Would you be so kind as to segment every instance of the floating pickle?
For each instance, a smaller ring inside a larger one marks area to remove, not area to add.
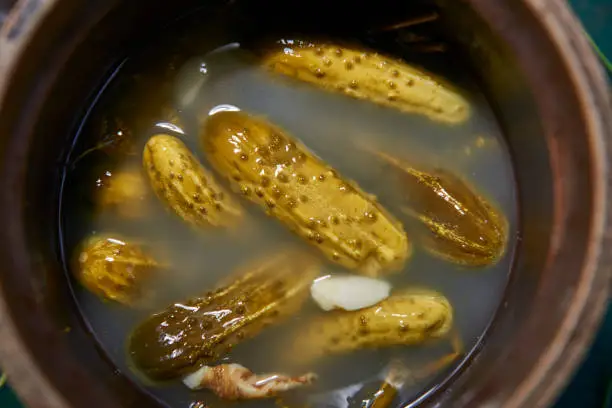
[[[384,153],[376,153],[398,172],[405,199],[404,212],[420,222],[423,227],[422,241],[429,252],[438,257],[461,265],[477,267],[495,264],[505,251],[508,233],[508,223],[503,214],[479,194],[474,187],[457,177],[443,170],[425,172],[415,169],[408,164]]]
[[[365,348],[379,348],[400,345],[414,345],[445,336],[451,328],[453,319],[453,308],[445,297],[434,291],[412,289],[392,296],[372,307],[352,312],[334,311],[313,319],[297,332],[293,345],[290,349],[296,359],[303,362],[308,362],[326,355],[345,353]]]
[[[85,240],[78,255],[78,259],[73,271],[74,275],[87,289],[103,298],[113,300],[126,305],[132,305],[143,298],[143,283],[161,267],[159,263],[144,252],[140,246],[120,239],[107,236],[96,236]]]
[[[235,225],[243,214],[241,208],[231,195],[226,193],[215,181],[212,174],[207,171],[179,138],[164,134],[159,134],[150,138],[146,144],[143,156],[143,165],[149,177],[151,186],[160,200],[186,222],[197,227],[220,226],[225,227]]]
[[[279,128],[263,119],[237,111],[223,111],[210,116],[202,133],[203,146],[213,167],[229,179],[233,186],[249,199],[265,208],[267,213],[277,218],[293,231],[316,246],[332,261],[370,276],[377,276],[383,272],[399,270],[412,253],[412,247],[400,223],[392,216],[372,197],[362,191],[355,183],[343,178],[306,148]]]
[[[129,341],[129,351],[136,368],[154,380],[170,379],[188,374],[217,360],[239,342],[254,337],[266,327],[280,322],[297,311],[308,296],[309,286],[320,270],[313,258],[296,251],[290,251],[248,266],[231,281],[210,294],[170,306],[166,310],[147,319],[135,329]]]
[[[345,47],[338,44],[300,40],[280,40],[270,47],[265,47],[261,63],[266,69],[319,87],[323,89],[344,94],[362,100],[368,101],[404,112],[422,114],[433,120],[450,124],[456,124],[466,121],[470,113],[469,103],[455,91],[427,73],[400,60],[383,56],[375,52],[360,48]]]
[[[124,217],[133,219],[141,217],[147,214],[148,210],[146,199],[148,192],[148,187],[142,173],[140,168],[131,168],[126,170],[114,171],[106,171],[103,176],[97,179],[96,184],[95,203],[98,210],[102,210],[106,208],[112,209],[120,215]]]

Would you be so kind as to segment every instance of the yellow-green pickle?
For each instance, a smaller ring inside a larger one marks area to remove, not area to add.
[[[238,343],[257,335],[267,326],[279,323],[285,318],[297,312],[308,295],[308,288],[319,272],[318,264],[312,257],[296,251],[290,251],[248,265],[239,273],[212,293],[180,303],[176,303],[160,313],[150,317],[135,329],[129,341],[129,352],[135,367],[154,380],[164,380],[183,376],[216,361]]]
[[[100,297],[128,305],[135,303],[143,299],[143,283],[160,268],[160,264],[154,259],[145,253],[141,247],[120,238],[108,236],[94,236],[84,241],[78,254],[78,258],[73,271],[75,276],[83,286]]]
[[[262,118],[236,111],[224,111],[212,115],[205,124],[202,134],[202,142],[209,161],[218,172],[228,178],[235,189],[247,198],[263,207],[268,214],[275,217],[300,236],[317,247],[332,261],[366,275],[375,276],[388,272],[400,270],[411,254],[412,247],[400,223],[379,204],[375,198],[365,193],[353,182],[343,177],[283,130]]]
[[[140,167],[116,171],[106,171],[103,176],[96,181],[96,190],[95,203],[98,211],[106,209],[111,209],[115,212],[123,217],[130,219],[134,219],[143,217],[147,215],[149,210],[146,199],[149,193],[149,189],[143,176]]]
[[[443,170],[435,170],[427,172],[418,170],[407,163],[384,153],[375,153],[388,164],[392,166],[399,180],[399,185],[404,197],[403,211],[421,224],[421,240],[429,252],[438,257],[461,265],[477,267],[495,264],[504,253],[508,237],[508,222],[504,215],[465,181]]]
[[[437,292],[421,289],[410,289],[394,295],[372,307],[352,312],[340,311],[330,312],[313,319],[296,333],[295,340],[290,350],[295,361],[306,363],[327,355],[345,353],[365,348],[378,348],[402,345],[415,345],[447,335],[453,324],[453,308],[447,299]]]
[[[383,56],[375,52],[361,48],[347,47],[338,44],[294,39],[285,39],[265,48],[261,64],[269,70],[316,86],[323,89],[368,101],[404,112],[422,114],[436,121],[452,124],[456,124],[466,121],[470,113],[469,103],[455,91],[427,73],[399,60]]]
[[[159,134],[150,138],[146,144],[143,155],[143,166],[149,177],[150,183],[158,198],[170,209],[189,224],[198,227],[220,226],[225,227],[236,225],[241,219],[243,215],[241,207],[214,179],[213,175],[208,172],[180,139],[166,134]]]

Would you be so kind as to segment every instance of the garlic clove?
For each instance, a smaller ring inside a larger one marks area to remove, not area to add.
[[[314,281],[311,287],[311,295],[314,301],[318,304],[320,308],[326,311],[337,309],[349,311],[357,310],[372,306],[388,297],[392,286],[388,282],[381,280],[362,276],[342,275],[329,275],[321,278]]]

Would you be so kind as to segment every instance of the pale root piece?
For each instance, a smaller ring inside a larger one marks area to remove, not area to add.
[[[346,353],[365,348],[378,348],[402,345],[414,345],[445,336],[451,330],[453,319],[453,309],[447,299],[437,292],[421,289],[411,289],[392,296],[370,308],[350,312],[342,311],[329,312],[306,323],[296,333],[293,347],[289,347],[293,361],[307,363],[315,359],[328,355]]]
[[[215,366],[204,366],[195,372],[184,377],[183,382],[186,386],[193,390],[205,388],[210,390],[221,398],[229,400],[252,399],[272,398],[279,393],[311,384],[316,380],[316,375],[312,373],[294,377],[283,374],[273,373],[257,375],[240,364],[223,364]]]
[[[143,156],[143,166],[149,177],[150,183],[158,198],[170,209],[186,222],[191,225],[198,227],[226,227],[235,225],[242,219],[243,212],[239,204],[220,186],[216,182],[212,174],[207,171],[181,140],[173,136],[160,134],[150,138],[145,146]]]
[[[435,121],[456,124],[466,121],[470,114],[469,104],[461,95],[425,71],[409,65],[401,60],[387,57],[367,49],[322,42],[289,39],[279,41],[270,46],[264,48],[261,64],[270,71],[284,75],[329,91],[368,101],[404,112],[424,115]]]
[[[361,276],[356,276],[346,275],[344,276],[327,276],[316,280],[311,287],[311,296],[321,309],[327,311],[335,309],[350,311],[358,310],[372,306],[380,302],[388,297],[392,286],[387,282],[382,280]]]
[[[275,217],[291,230],[318,248],[332,261],[366,275],[375,277],[382,274],[400,270],[412,252],[412,247],[401,224],[377,202],[376,198],[367,194],[355,183],[343,177],[286,132],[264,119],[239,111],[222,111],[210,116],[202,130],[202,143],[208,159],[214,168],[231,182],[233,187],[245,197],[263,207],[269,215]]]

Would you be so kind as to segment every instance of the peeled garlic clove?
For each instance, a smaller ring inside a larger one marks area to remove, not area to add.
[[[311,287],[311,296],[320,307],[326,311],[337,309],[352,311],[372,306],[385,299],[389,296],[391,286],[388,282],[381,280],[367,277],[346,275],[347,276],[327,276],[316,280]]]

